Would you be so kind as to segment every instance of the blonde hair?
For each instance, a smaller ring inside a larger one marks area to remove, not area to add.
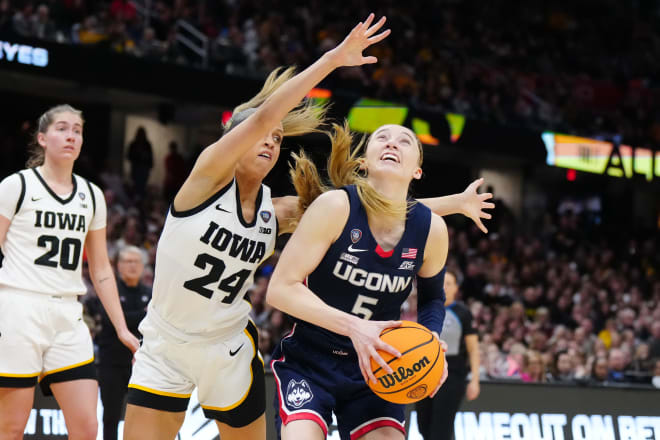
[[[331,153],[327,164],[328,176],[332,186],[324,184],[315,165],[305,154],[302,150],[297,154],[292,154],[293,163],[290,167],[290,177],[298,195],[298,210],[296,218],[291,221],[296,225],[304,212],[319,195],[329,190],[349,185],[355,185],[361,202],[369,216],[382,215],[401,219],[405,219],[407,212],[415,202],[411,200],[404,204],[394,202],[384,197],[371,186],[361,169],[365,159],[366,147],[368,140],[363,137],[359,140],[355,148],[351,148],[353,138],[347,121],[342,125],[332,124],[333,132],[325,132],[330,138],[332,146]],[[417,139],[418,146],[420,153],[419,166],[422,162],[422,145]]]
[[[283,126],[284,136],[294,136],[321,131],[317,128],[323,124],[328,107],[324,104],[316,104],[310,100],[304,100],[301,104],[287,114],[281,121]],[[261,90],[252,98],[246,102],[241,104],[234,108],[232,118],[225,124],[224,129],[225,134],[257,110],[255,109],[262,104],[281,86],[295,75],[295,67],[284,68],[279,67],[269,74]]]
[[[56,116],[61,113],[72,113],[80,117],[80,118],[84,124],[82,112],[67,104],[62,104],[51,108],[41,115],[38,120],[37,129],[29,146],[29,154],[25,167],[30,168],[43,165],[45,158],[45,151],[38,141],[38,137],[39,133],[45,134],[50,126],[54,121]]]

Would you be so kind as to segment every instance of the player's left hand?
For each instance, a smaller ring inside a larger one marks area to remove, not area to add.
[[[139,341],[128,329],[124,329],[117,333],[119,339],[132,353],[136,352],[140,345]]]
[[[448,366],[446,356],[446,352],[448,348],[446,342],[440,339],[438,334],[434,330],[433,334],[435,338],[436,337],[440,343],[444,360],[444,366],[443,373],[441,377],[440,381],[435,389],[429,396],[430,398],[434,397],[440,388],[448,378]]]
[[[466,390],[466,399],[469,401],[475,400],[479,395],[480,393],[480,386],[478,378],[475,381],[474,377],[469,383]]]
[[[374,56],[362,56],[363,50],[387,37],[390,33],[389,29],[377,34],[375,33],[385,24],[386,18],[382,17],[372,26],[375,16],[372,12],[364,22],[358,23],[344,40],[336,47],[329,52],[337,64],[337,66],[358,66],[368,64],[376,63],[378,59]]]
[[[492,193],[478,193],[477,190],[483,184],[484,180],[483,178],[479,178],[471,183],[461,194],[462,202],[462,214],[473,220],[473,221],[482,232],[487,233],[489,232],[480,219],[491,219],[492,215],[483,211],[486,209],[492,209],[495,207],[494,203],[486,202],[486,200],[492,199],[493,195]]]

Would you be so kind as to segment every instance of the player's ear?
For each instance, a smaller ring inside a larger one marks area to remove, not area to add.
[[[46,138],[45,133],[42,133],[40,131],[37,135],[37,141],[40,146],[45,148],[46,146]]]

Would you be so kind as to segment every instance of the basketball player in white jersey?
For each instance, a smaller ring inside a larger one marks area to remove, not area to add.
[[[299,106],[300,102],[313,87],[336,68],[376,62],[375,57],[363,57],[362,50],[388,36],[390,30],[375,34],[384,24],[384,17],[372,26],[374,17],[372,13],[365,22],[357,25],[339,46],[325,54],[311,66],[293,77],[293,69],[271,73],[259,94],[236,109],[222,137],[203,151],[186,181],[173,201],[158,245],[153,295],[146,318],[139,327],[144,341],[137,353],[129,388],[124,436],[126,440],[173,439],[183,422],[190,395],[196,387],[199,400],[206,416],[215,420],[223,440],[265,439],[265,388],[263,362],[257,350],[257,328],[248,318],[250,306],[245,296],[256,269],[273,251],[277,233],[291,232],[297,206],[297,197],[271,199],[269,188],[261,183],[277,161],[283,137],[311,132],[322,122],[325,112],[309,103]],[[457,202],[468,200],[472,215],[483,207],[484,199],[473,187],[467,198],[439,198],[435,205],[448,213],[458,211]]]
[[[103,195],[98,187],[72,172],[83,142],[83,122],[81,112],[67,105],[60,105],[49,110],[40,117],[32,156],[26,169],[5,178],[0,184],[0,243],[4,257],[0,271],[0,439],[21,439],[32,407],[35,384],[39,381],[45,394],[53,394],[63,412],[70,439],[97,439],[96,409],[98,390],[95,373],[93,346],[89,331],[82,319],[82,307],[76,298],[86,292],[81,276],[82,254],[86,252],[93,284],[122,342],[134,352],[140,344],[127,328],[119,301],[113,271],[108,258],[106,244],[106,207]]]

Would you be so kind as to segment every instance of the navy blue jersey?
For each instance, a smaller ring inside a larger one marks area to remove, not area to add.
[[[415,275],[422,265],[425,247],[431,223],[431,210],[419,203],[415,203],[407,215],[404,233],[395,248],[387,252],[382,250],[371,233],[367,219],[367,214],[357,194],[356,187],[351,185],[343,188],[348,194],[350,205],[349,217],[340,236],[329,248],[323,259],[318,266],[306,279],[307,286],[328,305],[363,318],[373,320],[399,320],[401,306],[411,292]],[[306,322],[299,321],[298,332],[303,332],[310,336],[319,335],[313,339],[330,344],[335,348],[340,348],[354,352],[350,339]]]

